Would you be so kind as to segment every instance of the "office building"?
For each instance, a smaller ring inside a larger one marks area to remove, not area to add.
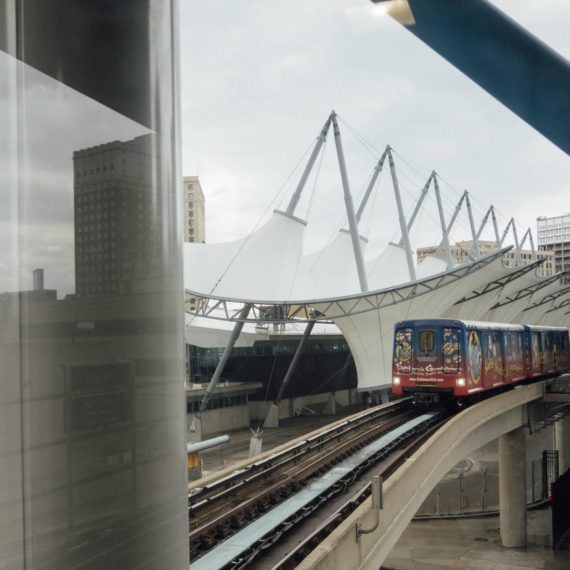
[[[159,251],[157,229],[155,221],[157,206],[152,193],[154,173],[151,169],[152,135],[144,135],[128,141],[114,141],[74,152],[75,254],[76,290],[77,296],[97,296],[148,292],[150,281],[159,279],[158,262]]]
[[[570,213],[558,216],[550,217],[541,217],[537,218],[537,225],[538,247],[541,252],[547,252],[552,255],[556,273],[570,270]],[[570,282],[570,278],[566,277],[564,282]]]
[[[184,241],[188,242],[205,243],[206,234],[205,229],[205,200],[200,181],[198,176],[187,176],[183,178],[184,198]]]
[[[469,259],[469,255],[472,255],[473,240],[465,240],[454,243],[450,247],[453,260],[455,264],[459,264],[463,263]],[[546,251],[537,251],[537,257],[544,260],[543,264],[537,270],[539,275],[545,277],[553,274],[554,269],[553,254]],[[497,249],[497,242],[488,240],[479,240],[480,255],[485,255]],[[429,246],[416,249],[418,264],[425,256],[435,254],[438,246]],[[516,264],[516,250],[514,248],[505,253],[502,260],[507,267],[514,267]],[[521,251],[521,260],[524,265],[534,260],[533,251],[525,249]],[[441,256],[445,259],[445,253],[441,252]]]

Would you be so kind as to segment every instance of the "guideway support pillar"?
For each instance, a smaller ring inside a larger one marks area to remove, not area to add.
[[[559,466],[559,476],[563,475],[570,467],[570,417],[564,416],[560,420],[555,423],[555,434],[556,448],[558,452]]]
[[[520,548],[525,547],[527,543],[526,456],[526,448],[524,428],[519,428],[499,437],[499,480],[500,502],[500,531],[502,546],[510,548]]]

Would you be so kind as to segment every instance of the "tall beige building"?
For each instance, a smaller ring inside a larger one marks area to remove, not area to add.
[[[454,262],[458,264],[465,262],[469,258],[468,254],[472,248],[473,244],[473,240],[466,240],[457,242],[451,245],[451,251]],[[538,274],[545,277],[553,274],[554,270],[554,256],[552,252],[546,251],[538,251],[537,255],[539,259],[544,259],[544,263],[538,268]],[[480,254],[484,255],[496,250],[498,244],[494,241],[479,240]],[[436,252],[438,246],[429,246],[416,249],[418,263],[425,257]],[[516,260],[516,252],[513,248],[504,255],[504,262],[506,266],[511,267],[515,266]],[[533,255],[531,250],[522,250],[521,255],[522,263],[525,264],[533,260]]]
[[[185,176],[183,180],[184,206],[184,241],[188,242],[205,243],[205,200],[200,181],[198,176]],[[193,311],[196,306],[196,298],[186,293],[185,298],[185,306],[187,310]]]
[[[202,188],[198,176],[187,176],[183,178],[184,196],[184,241],[188,242],[205,243],[205,200]]]

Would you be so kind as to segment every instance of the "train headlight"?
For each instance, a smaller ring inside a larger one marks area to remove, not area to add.
[[[457,378],[456,382],[457,386],[464,387],[465,385],[465,379],[463,378]]]
[[[393,384],[398,385],[400,385],[400,377],[396,376],[394,376],[393,379]]]

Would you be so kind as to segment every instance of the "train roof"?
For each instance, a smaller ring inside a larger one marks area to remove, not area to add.
[[[569,328],[565,327],[555,326],[551,326],[545,325],[547,326],[539,325],[526,325],[530,330],[539,332],[546,331],[552,331],[552,330],[556,331],[567,332]]]
[[[467,328],[472,328],[488,330],[499,330],[522,331],[527,327],[531,330],[540,332],[553,331],[567,331],[568,329],[564,327],[527,325],[523,324],[502,323],[475,321],[456,319],[443,319],[439,318],[427,319],[409,319],[396,322],[396,327],[409,326],[464,326]]]
[[[440,318],[424,319],[409,319],[400,321],[396,323],[396,326],[431,326],[464,326],[468,328],[474,328],[492,330],[507,330],[520,331],[524,330],[522,325],[517,325],[509,323],[482,322],[457,319],[444,319]]]

